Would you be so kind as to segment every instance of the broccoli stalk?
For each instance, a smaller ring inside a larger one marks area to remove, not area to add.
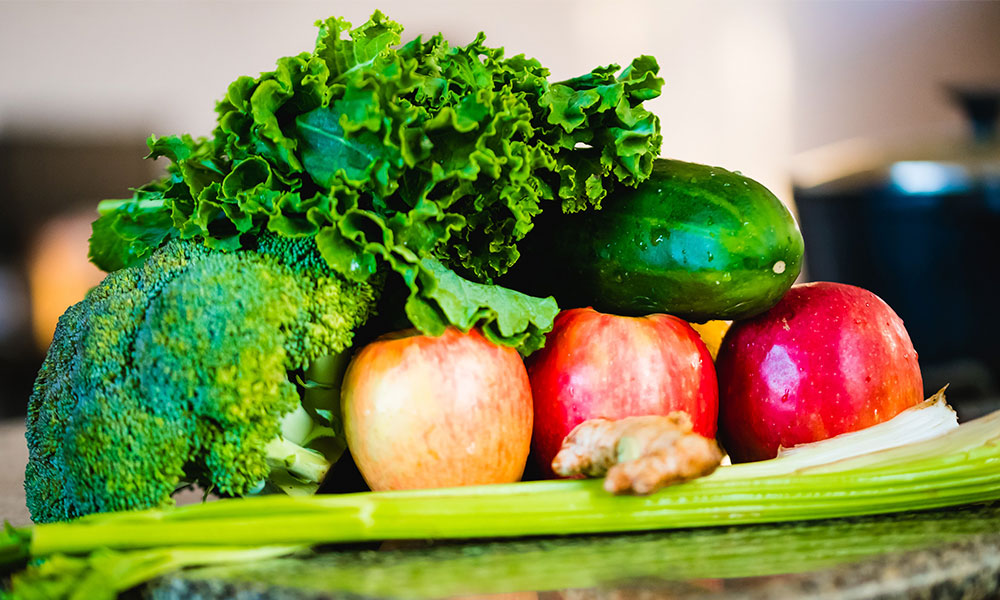
[[[346,351],[335,355],[321,357],[311,363],[305,374],[305,381],[300,382],[302,401],[295,409],[282,418],[279,436],[268,443],[265,449],[268,464],[271,468],[268,480],[259,482],[260,491],[280,491],[290,495],[306,495],[315,493],[333,464],[346,451],[346,442],[339,419],[339,388],[350,357]]]
[[[306,448],[286,438],[280,437],[271,441],[265,448],[267,462],[272,470],[269,476],[276,486],[290,495],[305,495],[315,492],[332,465],[331,459],[319,451]],[[276,478],[278,469],[283,469],[287,477]],[[266,483],[262,481],[262,486]]]
[[[61,320],[29,401],[27,428],[29,459],[25,479],[28,506],[35,522],[64,520],[91,513],[171,505],[171,495],[183,481],[228,497],[275,491],[297,494],[315,492],[327,471],[345,449],[337,407],[339,379],[356,331],[373,310],[378,289],[367,283],[350,282],[329,269],[311,238],[298,240],[264,233],[254,248],[231,252],[209,249],[197,240],[171,240],[138,265],[113,272],[80,303],[70,308]]]

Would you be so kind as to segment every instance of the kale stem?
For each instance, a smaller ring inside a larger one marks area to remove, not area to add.
[[[112,199],[100,201],[97,207],[98,214],[103,216],[121,209],[126,206],[130,206],[134,210],[140,212],[159,209],[163,207],[164,201],[161,199],[148,199],[138,200],[130,198],[128,199]]]

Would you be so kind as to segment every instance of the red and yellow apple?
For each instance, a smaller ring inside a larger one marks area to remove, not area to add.
[[[611,419],[645,415],[665,415],[673,411],[684,411],[691,417],[695,432],[710,438],[715,438],[718,406],[716,375],[711,357],[703,341],[687,322],[673,316],[658,314],[641,317],[627,317],[601,313],[589,308],[565,310],[557,316],[543,348],[528,358],[528,369],[534,401],[533,452],[544,474],[552,478],[551,463],[567,434],[584,420],[601,417]]]
[[[410,331],[385,336],[363,348],[351,361],[342,383],[341,404],[348,447],[364,479],[372,490],[415,489],[519,481],[529,454],[532,425],[532,402],[529,382],[523,362],[515,349],[493,344],[475,330],[465,333],[450,327],[441,336],[433,337]]]
[[[716,362],[720,389],[720,439],[735,463],[776,457],[779,448],[817,441],[867,427],[889,419],[923,400],[922,380],[917,355],[900,318],[885,302],[869,291],[853,286],[827,282],[794,285],[782,300],[768,312],[733,325],[725,337]]]

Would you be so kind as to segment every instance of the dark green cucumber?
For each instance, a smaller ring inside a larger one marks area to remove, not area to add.
[[[532,263],[532,292],[553,294],[563,308],[588,305],[605,312],[634,315],[664,312],[695,321],[745,318],[766,311],[783,296],[800,273],[804,244],[797,224],[784,204],[762,185],[742,175],[719,168],[661,158],[655,162],[651,177],[637,188],[621,190],[604,200],[603,209],[543,221],[528,237],[521,263]]]

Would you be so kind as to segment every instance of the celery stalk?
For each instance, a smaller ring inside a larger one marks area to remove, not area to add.
[[[339,596],[353,594],[373,598],[397,598],[424,599],[534,591],[620,586],[622,581],[659,581],[745,577],[802,572],[844,564],[875,555],[937,547],[988,531],[1000,530],[1000,508],[970,507],[943,513],[939,511],[894,516],[888,519],[830,520],[791,524],[699,529],[610,536],[575,536],[530,540],[497,541],[423,546],[378,552],[342,551],[313,556],[207,568],[187,572],[179,582],[252,583],[292,590]]]
[[[788,473],[805,466],[828,463],[893,447],[934,438],[958,427],[957,413],[947,404],[943,389],[929,399],[900,413],[891,419],[858,431],[846,433],[820,441],[779,450],[780,464]],[[776,474],[775,464],[769,460],[762,464],[766,473]]]
[[[271,496],[227,500],[166,510],[91,515],[72,522],[0,530],[0,567],[21,564],[29,557],[47,559],[12,577],[16,598],[99,598],[185,566],[246,562],[289,553],[315,544],[400,539],[503,537],[618,532],[807,520],[927,509],[1000,499],[1000,411],[931,439],[820,465],[803,466],[802,459],[792,456],[759,463],[722,467],[711,476],[666,489],[647,497],[614,496],[603,491],[600,481],[548,481],[460,488],[305,497]]]
[[[36,525],[31,536],[31,555],[89,552],[97,548],[130,549],[160,546],[312,544],[396,539],[503,537],[632,531],[818,519],[944,507],[1000,498],[1000,412],[961,426],[936,438],[831,463],[788,471],[781,459],[720,468],[711,476],[665,489],[648,497],[614,496],[603,491],[599,480],[545,481],[460,488],[305,497],[274,496],[227,500],[172,509],[90,516],[70,523]]]

